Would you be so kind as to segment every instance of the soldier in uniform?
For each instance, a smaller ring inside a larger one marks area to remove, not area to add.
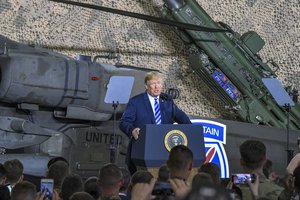
[[[283,190],[283,188],[270,181],[263,173],[263,166],[266,161],[266,149],[265,144],[257,140],[247,140],[241,144],[240,149],[240,153],[241,157],[240,162],[243,168],[245,173],[255,174],[256,176],[258,187],[257,189],[250,188],[251,184],[240,186],[242,191],[244,200],[251,200],[261,198],[267,198],[271,200],[277,200],[280,194]]]

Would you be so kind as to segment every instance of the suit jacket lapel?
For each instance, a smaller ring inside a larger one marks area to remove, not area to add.
[[[151,120],[151,123],[154,124],[155,124],[154,114],[151,106],[150,100],[149,100],[147,92],[145,92],[144,95],[144,102],[147,113]]]

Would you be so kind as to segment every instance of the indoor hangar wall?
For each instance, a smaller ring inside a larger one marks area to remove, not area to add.
[[[231,114],[225,109],[223,104],[220,100],[193,71],[188,65],[188,50],[169,26],[95,10],[88,9],[44,0],[2,0],[0,6],[0,34],[9,37],[10,39],[51,49],[73,57],[77,54],[92,55],[107,55],[111,52],[116,52],[120,55],[118,59],[102,59],[97,61],[107,63],[115,63],[119,62],[123,64],[159,70],[163,73],[166,79],[165,88],[177,88],[180,92],[180,98],[175,101],[182,109],[190,115],[217,118],[232,118]],[[264,62],[272,60],[280,66],[277,72],[278,77],[285,86],[290,85],[299,89],[300,77],[300,5],[299,0],[260,0],[241,0],[237,1],[231,0],[198,0],[198,2],[209,15],[216,21],[221,21],[229,25],[235,31],[241,34],[251,30],[256,32],[267,42],[259,54]],[[81,0],[80,2],[149,15],[161,17],[162,0]]]

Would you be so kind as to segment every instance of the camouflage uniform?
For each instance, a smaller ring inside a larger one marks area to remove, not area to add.
[[[283,188],[279,186],[267,179],[265,175],[261,174],[259,174],[259,188],[258,190],[259,198],[264,197],[265,197],[271,200],[277,200],[280,194],[283,190],[285,188]],[[240,187],[240,188],[242,191],[243,196],[243,200],[253,200],[253,197],[249,187],[247,186],[245,187]]]
[[[278,199],[279,200],[299,200],[299,196],[296,192],[287,190],[288,189],[284,189],[281,193]]]

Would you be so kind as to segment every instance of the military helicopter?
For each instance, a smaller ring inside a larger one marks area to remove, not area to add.
[[[37,48],[12,41],[4,36],[0,36],[1,51],[0,60],[1,64],[0,69],[1,84],[0,105],[0,133],[1,137],[0,144],[1,149],[0,162],[13,158],[21,160],[25,167],[24,173],[44,177],[48,161],[51,157],[60,156],[65,157],[70,163],[71,170],[83,177],[88,177],[95,174],[105,162],[113,161],[120,164],[124,163],[124,156],[118,153],[124,151],[128,142],[126,136],[120,132],[116,125],[116,118],[124,109],[129,98],[144,90],[144,74],[150,69],[145,69],[120,65],[100,64],[86,56],[78,56],[82,59],[74,59],[45,49]]]

